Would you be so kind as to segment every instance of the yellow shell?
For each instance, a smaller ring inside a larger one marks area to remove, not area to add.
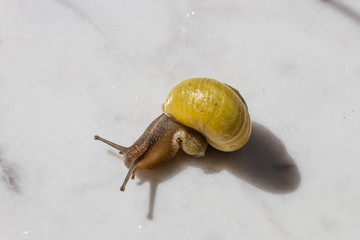
[[[215,148],[222,151],[234,151],[242,147],[249,139],[251,132],[251,122],[246,103],[238,91],[234,88],[230,86],[213,79],[205,78],[191,78],[180,83],[172,89],[162,107],[163,112],[177,121],[202,133],[206,138],[209,144]]]

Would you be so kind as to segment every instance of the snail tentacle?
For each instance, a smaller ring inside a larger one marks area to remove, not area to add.
[[[122,154],[126,154],[126,153],[128,149],[128,148],[122,146],[114,143],[101,137],[97,135],[95,135],[94,138],[94,140],[98,140],[103,142],[111,146],[120,151],[119,153]]]
[[[131,176],[132,179],[134,179],[133,177],[136,170],[138,161],[135,161],[131,163],[129,170],[123,183],[121,187],[120,186],[120,191],[125,191],[125,188],[127,183]]]

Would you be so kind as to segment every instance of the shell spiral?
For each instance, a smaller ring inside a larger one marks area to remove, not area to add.
[[[198,131],[204,135],[210,145],[219,150],[228,152],[237,150],[243,146],[249,140],[251,132],[251,124],[250,117],[247,106],[243,98],[237,90],[230,86],[213,79],[205,78],[191,78],[180,83],[172,89],[162,106],[162,110],[166,115],[187,126]]]

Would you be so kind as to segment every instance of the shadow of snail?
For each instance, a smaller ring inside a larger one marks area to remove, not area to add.
[[[193,158],[180,151],[174,159],[157,168],[148,170],[144,170],[138,173],[136,177],[140,179],[139,185],[146,182],[150,182],[149,211],[147,217],[149,219],[153,219],[156,194],[157,189],[160,183],[166,181],[185,169],[190,166],[200,168],[207,174],[213,174],[224,170],[262,190],[274,193],[290,193],[297,189],[300,183],[301,177],[297,165],[287,151],[283,143],[270,130],[258,123],[252,122],[253,129],[250,139],[244,147],[234,152],[221,152],[209,146],[205,156],[201,158]]]
[[[259,124],[251,122],[246,102],[237,89],[213,79],[207,78],[191,78],[181,82],[172,89],[161,108],[163,113],[153,121],[135,143],[129,147],[122,146],[95,135],[94,139],[105,143],[117,149],[124,157],[124,163],[129,170],[120,189],[124,191],[128,180],[136,175],[140,179],[140,183],[150,182],[150,198],[148,219],[152,219],[154,210],[156,190],[160,183],[172,177],[189,166],[201,168],[208,174],[215,173],[225,170],[237,177],[245,180],[257,187],[270,192],[291,192],[299,185],[300,175],[294,162],[279,139],[267,129]],[[173,159],[179,149],[191,156],[206,156],[200,159],[191,158],[180,153]],[[159,165],[171,159],[164,167],[153,169]],[[208,143],[211,147],[206,151]],[[253,129],[251,134],[251,125]]]

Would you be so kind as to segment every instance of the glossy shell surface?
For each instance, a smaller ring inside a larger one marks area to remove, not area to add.
[[[234,88],[228,85],[213,79],[205,78],[191,78],[180,83],[172,89],[162,107],[162,111],[170,117],[181,123],[198,131],[204,135],[210,145],[219,150],[224,151],[234,151],[242,147],[249,139],[251,132],[251,122],[246,103],[238,91]]]

